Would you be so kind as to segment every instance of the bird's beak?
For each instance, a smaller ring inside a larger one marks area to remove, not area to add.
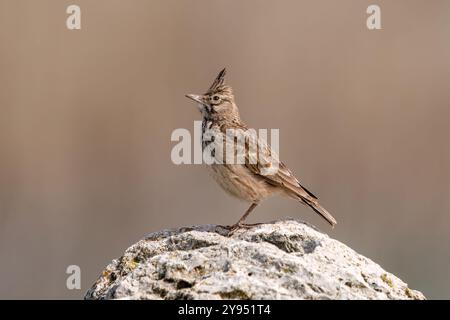
[[[202,95],[191,94],[187,94],[186,97],[200,104],[204,105],[205,103]]]

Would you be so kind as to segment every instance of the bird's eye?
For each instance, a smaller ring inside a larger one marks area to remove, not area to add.
[[[213,97],[214,102],[215,101],[219,101],[220,99],[220,97],[216,95],[214,96]]]

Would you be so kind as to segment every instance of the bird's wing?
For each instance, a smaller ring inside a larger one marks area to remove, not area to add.
[[[302,202],[311,208],[329,222],[333,227],[336,223],[334,217],[324,208],[319,204],[316,196],[302,185],[294,175],[287,167],[284,163],[280,161],[277,153],[269,146],[265,140],[259,138],[255,131],[247,128],[242,124],[235,124],[231,129],[236,129],[233,134],[238,136],[238,140],[245,142],[245,166],[254,174],[264,179],[269,184],[284,189],[288,195]],[[242,151],[235,147],[235,155]]]
[[[315,195],[303,186],[285,164],[279,160],[278,154],[269,146],[265,140],[258,138],[256,134],[252,134],[252,131],[247,131],[246,142],[246,157],[245,166],[254,174],[260,176],[266,180],[266,182],[272,185],[284,188],[288,193],[292,193],[295,197],[299,197],[307,199],[318,199]]]

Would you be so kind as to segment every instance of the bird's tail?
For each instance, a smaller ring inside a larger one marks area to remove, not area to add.
[[[302,198],[303,202],[311,208],[317,213],[321,216],[333,227],[337,224],[337,222],[333,216],[324,208],[319,204],[317,200],[308,199]]]

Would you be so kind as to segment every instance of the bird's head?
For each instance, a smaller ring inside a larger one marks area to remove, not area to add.
[[[214,119],[214,118],[221,119],[239,119],[239,115],[237,107],[234,101],[234,97],[232,89],[230,86],[224,84],[225,79],[226,69],[222,69],[206,93],[202,95],[194,94],[187,94],[186,97],[196,102],[197,102],[199,109],[204,117]]]

